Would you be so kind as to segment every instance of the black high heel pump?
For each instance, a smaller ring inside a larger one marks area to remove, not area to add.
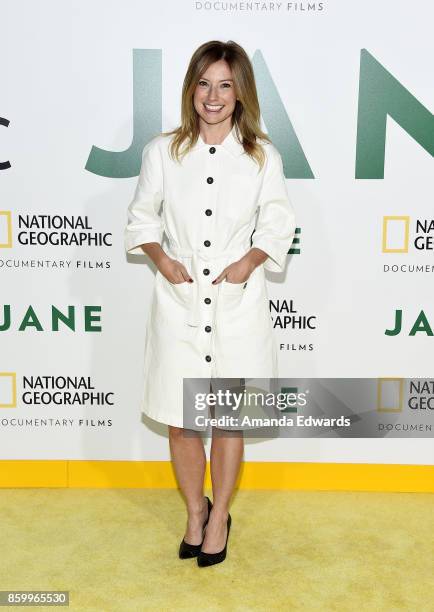
[[[227,522],[227,533],[226,542],[224,548],[216,553],[208,553],[200,551],[197,557],[197,563],[199,567],[204,567],[216,564],[221,562],[225,560],[227,551],[227,546],[229,534],[231,523],[231,516],[229,512]]]
[[[183,538],[180,545],[179,550],[179,559],[185,559],[197,557],[200,551],[203,540],[201,544],[195,545],[187,543]],[[208,515],[206,520],[203,525],[203,531],[208,523],[210,512],[211,512],[212,504],[209,498],[206,496],[208,507]]]

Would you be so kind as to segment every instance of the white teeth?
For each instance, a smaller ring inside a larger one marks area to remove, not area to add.
[[[212,111],[220,110],[220,109],[224,107],[222,105],[218,106],[214,105],[204,104],[205,108],[206,108]]]

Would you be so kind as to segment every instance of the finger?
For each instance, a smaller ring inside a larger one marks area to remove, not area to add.
[[[172,283],[177,284],[184,282],[184,279],[182,275],[180,270],[179,265],[178,265],[174,267],[172,277]]]
[[[189,282],[193,282],[193,280],[192,278],[185,267],[186,266],[181,265],[180,271],[183,280]]]
[[[223,280],[226,277],[227,273],[227,269],[225,268],[212,282],[212,284],[217,284]]]

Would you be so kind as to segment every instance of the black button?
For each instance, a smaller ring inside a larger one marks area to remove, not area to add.
[[[210,355],[206,355],[205,359],[206,359],[207,362],[210,362],[211,361],[211,357]]]
[[[209,240],[205,240],[204,243],[205,246],[208,247],[212,244],[210,242]]]
[[[207,332],[211,332],[211,326],[207,325],[206,327],[205,325],[205,331]]]
[[[208,268],[204,268],[206,269],[203,269],[203,274],[205,275],[209,275],[210,271]]]
[[[211,299],[207,297],[207,298],[204,299],[204,301],[206,304],[210,304],[211,303]]]
[[[206,215],[208,216],[212,215],[212,210],[210,209],[206,209],[205,212]]]
[[[207,179],[207,183],[209,184],[213,183],[214,179],[212,177],[208,177]]]
[[[210,153],[213,154],[214,154],[216,150],[214,146],[212,146],[209,150]]]

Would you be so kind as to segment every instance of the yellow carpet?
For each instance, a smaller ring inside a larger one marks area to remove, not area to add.
[[[394,612],[400,610],[423,612],[434,612],[433,556],[434,552],[434,495],[427,493],[330,492],[288,491],[237,491],[230,511],[233,519],[226,562],[209,568],[198,568],[195,560],[178,560],[177,549],[184,532],[186,515],[182,498],[177,490],[125,489],[2,489],[1,494],[1,531],[0,590],[70,590],[70,610],[87,610],[95,612],[161,610],[228,610],[232,611],[273,610]],[[49,610],[59,609],[45,606],[34,609]]]

